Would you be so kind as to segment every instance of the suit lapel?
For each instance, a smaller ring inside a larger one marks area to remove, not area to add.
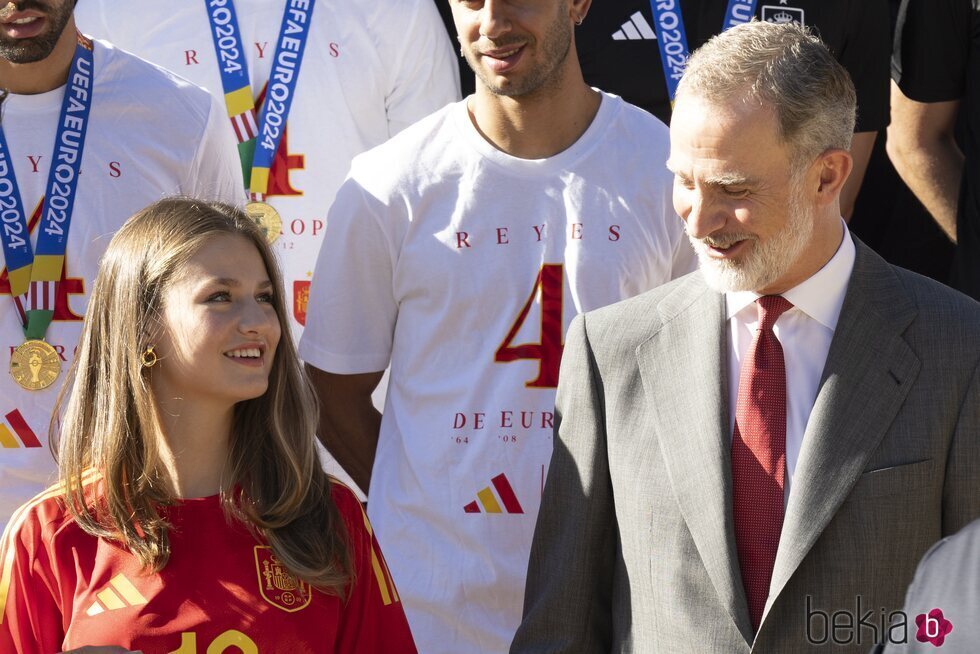
[[[717,593],[746,642],[752,643],[753,634],[736,553],[732,514],[730,448],[727,403],[727,350],[725,305],[723,296],[708,289],[699,275],[692,275],[688,281],[657,305],[662,317],[661,326],[652,337],[637,348],[638,363],[650,409],[649,413],[680,509]]]
[[[816,400],[808,422],[787,508],[773,575],[767,611],[850,492],[901,406],[919,370],[920,362],[901,336],[916,314],[915,305],[889,265],[855,239],[857,249],[855,265],[822,376]]]

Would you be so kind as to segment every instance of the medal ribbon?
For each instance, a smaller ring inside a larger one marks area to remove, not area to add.
[[[683,17],[680,7],[680,0],[650,0],[661,59],[671,105],[673,104],[678,84],[684,72],[690,54]],[[757,0],[729,0],[722,31],[729,29],[737,25],[749,22],[755,14]]]
[[[27,339],[43,339],[54,313],[54,289],[61,279],[92,101],[94,66],[92,43],[79,33],[62,104],[38,230],[36,254],[32,249],[27,217],[17,183],[6,139],[0,124],[0,233],[12,296],[17,305]],[[24,311],[21,295],[28,299],[30,308]]]
[[[221,71],[222,84],[227,110],[238,139],[244,179],[253,199],[261,200],[268,190],[269,171],[281,141],[295,91],[308,36],[315,0],[287,0],[280,29],[260,121],[256,122],[256,109],[252,95],[248,67],[237,18],[232,0],[205,0],[217,57]]]

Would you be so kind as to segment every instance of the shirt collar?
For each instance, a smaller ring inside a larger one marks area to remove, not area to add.
[[[830,330],[835,331],[840,314],[856,255],[855,247],[847,226],[842,219],[843,231],[842,241],[833,257],[816,273],[782,295],[798,309]],[[726,292],[727,317],[730,319],[757,300],[761,295],[753,291]]]

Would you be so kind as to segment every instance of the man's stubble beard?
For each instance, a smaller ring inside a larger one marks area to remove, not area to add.
[[[41,34],[29,39],[6,39],[0,35],[0,58],[15,64],[28,64],[44,60],[52,53],[73,13],[74,3],[66,0],[59,6],[51,8],[41,4],[35,0],[24,0],[15,3],[18,12],[33,9],[46,12],[45,19],[48,23],[47,29]],[[8,6],[6,0],[0,0],[0,6]]]
[[[762,243],[756,241],[745,256],[739,261],[715,260],[708,255],[705,244],[698,239],[688,236],[698,257],[700,271],[709,287],[718,292],[759,291],[770,286],[786,273],[803,253],[811,239],[814,228],[815,208],[802,202],[803,175],[792,179],[789,206],[789,219],[781,230]]]
[[[527,73],[525,77],[506,87],[494,86],[491,75],[478,64],[478,56],[469,50],[464,50],[464,56],[468,64],[485,88],[494,95],[508,97],[525,97],[560,86],[562,69],[571,49],[572,29],[567,20],[563,20],[563,6],[559,4],[560,12],[546,33],[543,41],[533,43],[539,46],[544,57],[542,64]],[[496,48],[505,48],[509,43],[505,41],[493,43]]]

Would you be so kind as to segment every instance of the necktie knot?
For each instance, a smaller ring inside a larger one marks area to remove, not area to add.
[[[760,322],[759,329],[764,331],[771,330],[778,319],[784,312],[792,308],[792,304],[782,296],[778,295],[767,295],[759,297],[757,302],[759,321]]]

